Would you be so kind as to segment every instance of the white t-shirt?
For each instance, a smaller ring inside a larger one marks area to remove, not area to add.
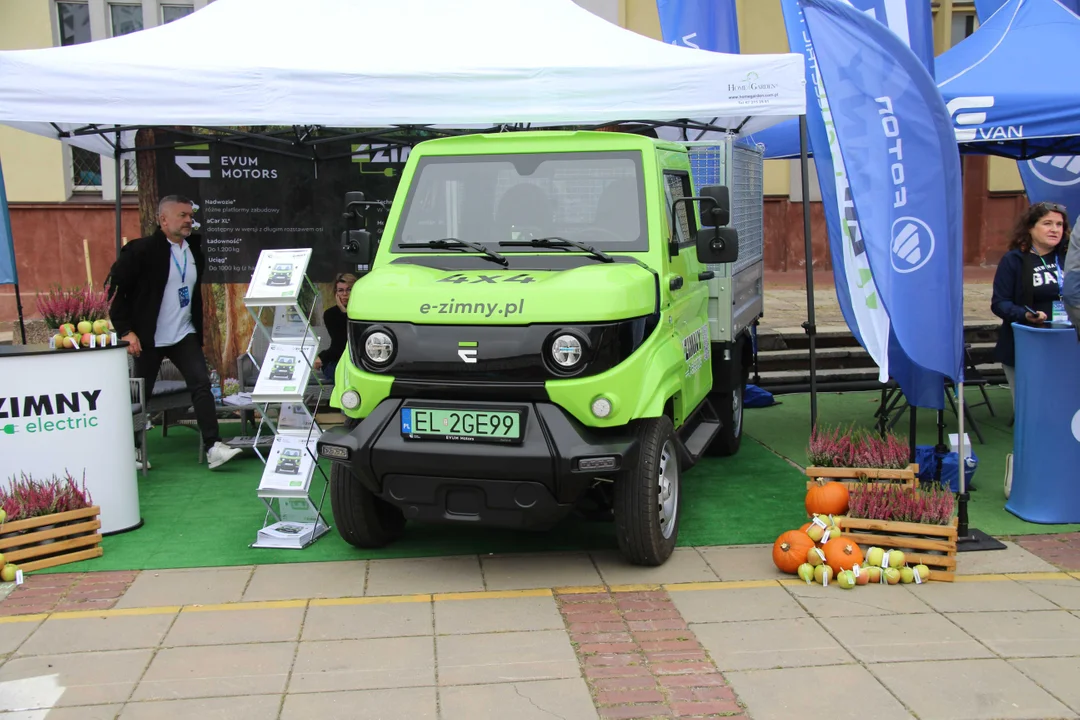
[[[179,245],[169,240],[169,249],[171,254],[169,275],[163,294],[154,341],[155,347],[164,347],[175,345],[187,335],[196,332],[192,322],[191,305],[197,273],[194,258],[187,242],[182,240]],[[181,308],[181,298],[186,298],[186,304]]]

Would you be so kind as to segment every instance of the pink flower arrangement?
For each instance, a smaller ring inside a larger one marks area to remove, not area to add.
[[[81,488],[68,471],[63,478],[54,475],[50,480],[36,480],[31,476],[21,472],[21,479],[9,478],[8,488],[0,484],[0,505],[7,514],[7,522],[81,509],[92,506],[92,498],[85,485],[85,470]]]
[[[836,467],[898,469],[906,468],[909,463],[909,448],[899,437],[888,431],[883,438],[875,432],[852,425],[846,430],[838,426],[832,429],[826,427],[815,429],[811,436],[807,450],[808,461],[811,465],[819,467]]]
[[[37,309],[50,329],[55,329],[66,323],[76,324],[82,320],[93,321],[107,318],[110,302],[105,291],[97,291],[88,286],[66,289],[57,285],[50,289],[48,293],[39,293],[36,301]]]
[[[947,488],[934,484],[928,489],[917,489],[893,483],[861,482],[850,492],[848,515],[853,518],[945,525],[951,521],[955,507],[955,498]]]

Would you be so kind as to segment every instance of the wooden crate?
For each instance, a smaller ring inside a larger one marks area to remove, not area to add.
[[[807,484],[808,491],[815,483],[817,479],[821,478],[844,483],[850,491],[854,490],[861,482],[860,478],[865,475],[870,481],[895,483],[914,488],[919,486],[918,476],[919,468],[918,464],[909,464],[907,468],[901,469],[857,468],[824,467],[810,466],[805,469],[805,473],[808,477]]]
[[[932,570],[930,580],[952,582],[955,578],[957,543],[957,517],[953,518],[950,525],[937,525],[841,517],[838,522],[843,534],[858,544],[864,555],[873,545],[887,550],[898,549],[903,551],[908,565],[924,564]]]
[[[8,563],[13,563],[26,572],[47,568],[101,556],[103,552],[100,533],[99,506],[93,506],[88,508],[27,519],[3,524],[0,528],[0,552]],[[38,544],[47,540],[54,541],[44,544]]]

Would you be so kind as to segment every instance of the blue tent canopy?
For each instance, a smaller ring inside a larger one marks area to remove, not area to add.
[[[936,80],[952,116],[962,152],[1000,155],[1024,160],[1046,154],[1080,154],[1080,64],[1075,56],[1080,46],[1080,18],[1056,0],[1007,0],[976,32],[936,59]]]
[[[1008,0],[970,36],[935,59],[935,77],[954,120],[961,153],[1002,155],[1020,160],[1051,154],[1080,154],[1080,63],[1075,56],[1080,46],[1080,18],[1058,0]],[[798,158],[800,153],[798,120],[781,123],[747,137],[748,141],[763,144],[765,159]]]

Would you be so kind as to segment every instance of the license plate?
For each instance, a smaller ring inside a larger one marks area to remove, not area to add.
[[[521,439],[521,422],[520,413],[516,411],[471,410],[444,408],[403,408],[401,412],[401,431],[403,435],[413,439],[437,439],[461,441],[513,442]]]

